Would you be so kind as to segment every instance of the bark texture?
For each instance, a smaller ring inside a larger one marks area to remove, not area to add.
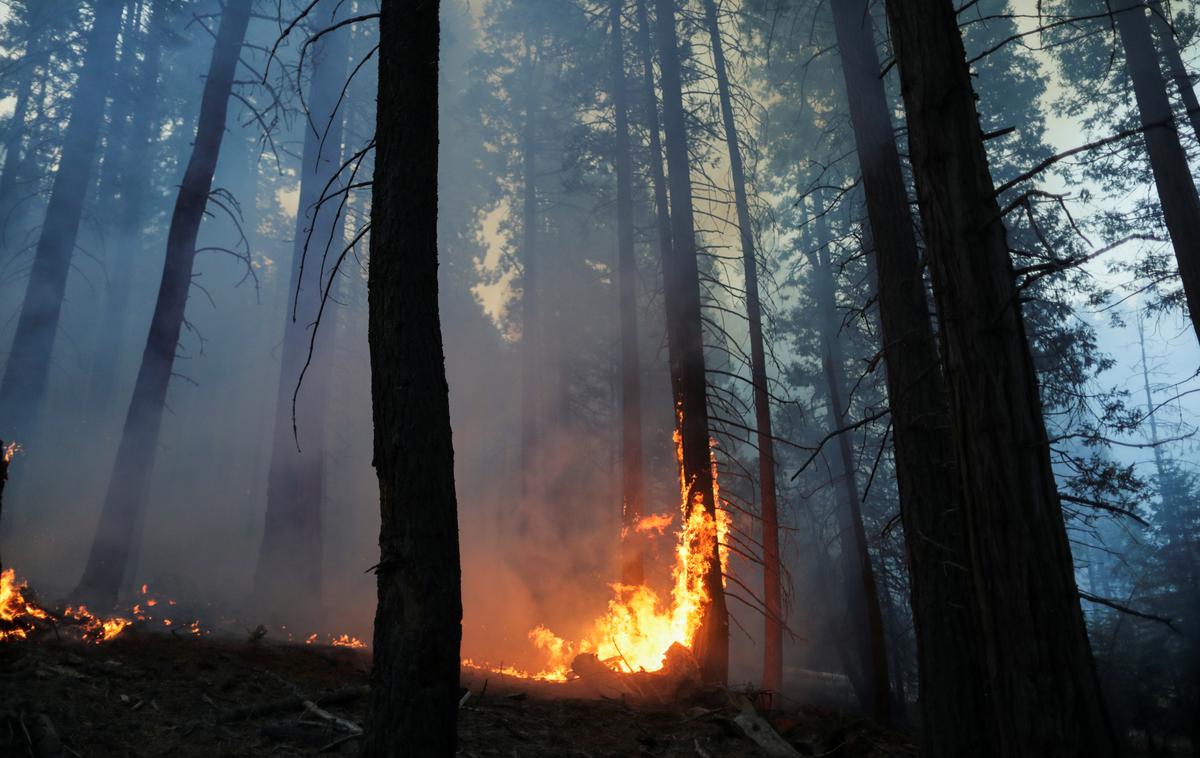
[[[344,243],[344,221],[336,195],[341,184],[334,178],[341,166],[343,120],[338,104],[347,73],[347,29],[322,36],[308,56],[312,63],[301,171],[301,184],[278,386],[264,528],[256,574],[256,591],[261,600],[278,609],[294,608],[319,599],[323,579],[321,508],[324,494],[325,424],[329,390],[328,321],[316,332],[326,282],[325,255],[338,256]],[[311,15],[320,28],[335,22],[338,0],[321,0]],[[312,346],[315,355],[298,387]]]
[[[438,308],[437,205],[439,4],[436,0],[385,0],[381,3],[378,117],[369,287],[369,337],[371,356],[375,465],[380,487],[381,532],[371,689],[362,756],[453,756],[455,752],[462,613],[454,469],[448,395]]]
[[[1007,241],[989,170],[963,46],[952,0],[888,0],[886,5],[904,97],[910,151],[942,339],[942,353],[951,403],[952,435],[963,499],[974,612],[982,651],[982,687],[987,717],[983,723],[946,724],[944,728],[988,735],[977,755],[1112,756],[1119,750],[1102,701],[1074,581],[1072,560],[1051,465],[1037,382],[1015,288]],[[942,732],[927,732],[926,752],[941,754]]]
[[[872,17],[866,0],[847,0],[831,4],[862,181],[873,251],[876,290],[892,427],[895,468],[908,558],[924,733],[939,735],[928,747],[929,755],[969,755],[982,750],[984,732],[960,727],[985,723],[985,703],[977,683],[983,676],[975,621],[969,609],[972,585],[966,568],[968,551],[949,418],[949,400],[930,318],[916,236],[876,48]]]
[[[681,76],[675,20],[674,0],[656,0],[657,33],[662,82],[663,112],[670,186],[672,241],[671,266],[664,266],[664,292],[668,340],[673,342],[673,394],[678,415],[682,450],[682,474],[686,487],[685,517],[690,517],[693,507],[702,507],[715,524],[716,508],[710,459],[705,366],[699,276],[693,214],[686,115],[683,106]],[[704,682],[724,684],[728,677],[729,649],[729,626],[717,540],[713,538],[698,540],[692,549],[708,556],[705,575],[700,578],[709,598],[701,610],[702,619],[693,644]]]
[[[1126,66],[1132,82],[1144,133],[1144,138],[1164,218],[1172,243],[1194,331],[1200,340],[1200,201],[1179,136],[1152,37],[1144,3],[1140,0],[1113,0],[1113,15],[1125,53]]]
[[[644,510],[644,491],[640,367],[638,343],[637,267],[634,248],[632,169],[628,119],[628,103],[623,30],[623,0],[612,0],[610,8],[611,48],[610,72],[615,126],[615,161],[617,188],[617,256],[620,333],[622,543],[622,583],[631,586],[642,585],[644,578],[643,552],[637,527]]]
[[[82,69],[70,99],[70,115],[45,217],[49,222],[43,224],[0,391],[0,424],[17,439],[29,440],[44,401],[53,347],[59,322],[68,275],[95,163],[99,133],[103,120],[105,101],[112,79],[117,39],[125,0],[97,0],[92,28],[88,33]]]
[[[222,141],[233,80],[251,12],[252,0],[229,0],[222,15],[204,87],[195,141],[175,204],[168,233],[165,263],[147,340],[102,511],[83,576],[74,596],[104,609],[115,604],[132,548],[131,536],[139,533],[137,526],[145,506],[146,493],[154,461],[166,396],[191,284],[197,236],[203,218]]]
[[[757,260],[742,156],[715,0],[704,0],[705,19],[712,51],[723,127],[730,164],[741,245],[750,347],[751,373],[758,453],[759,493],[763,542],[764,668],[762,688],[771,692],[782,691],[782,660],[783,620],[776,475],[773,429],[767,379]]]

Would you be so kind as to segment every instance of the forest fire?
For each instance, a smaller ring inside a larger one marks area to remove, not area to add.
[[[539,624],[527,636],[547,658],[541,671],[532,673],[510,666],[492,666],[464,658],[463,666],[523,679],[552,682],[564,682],[571,678],[576,657],[586,654],[595,655],[600,662],[617,673],[654,672],[664,668],[666,654],[674,645],[690,649],[701,623],[703,610],[709,599],[704,581],[715,546],[719,552],[723,575],[727,568],[727,536],[731,525],[728,511],[721,507],[716,458],[712,455],[713,501],[718,504],[715,518],[705,510],[703,494],[694,490],[683,474],[682,438],[677,430],[674,435],[677,462],[680,474],[680,528],[676,531],[669,603],[649,586],[611,583],[613,595],[604,614],[593,622],[589,631],[577,643],[566,640]],[[634,527],[637,532],[662,534],[676,519],[668,513],[645,516]]]
[[[59,632],[64,631],[82,641],[98,644],[110,641],[136,625],[149,629],[161,629],[175,634],[208,635],[214,631],[195,618],[182,618],[171,610],[179,605],[175,599],[161,600],[153,596],[147,583],[140,586],[138,601],[131,606],[127,615],[104,617],[95,614],[85,605],[69,606],[59,614],[41,607],[27,595],[28,583],[17,579],[13,569],[5,569],[0,576],[0,643],[28,639],[37,631],[52,628]],[[316,632],[304,639],[305,644],[325,644],[332,647],[366,649],[366,643],[350,634],[328,634],[323,638]],[[231,631],[240,629],[235,622],[228,622]]]

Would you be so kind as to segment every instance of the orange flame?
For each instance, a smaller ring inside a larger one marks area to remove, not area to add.
[[[0,449],[0,456],[6,464],[12,461],[16,454],[20,452],[22,448],[20,444],[16,442],[11,442]]]
[[[729,513],[718,507],[716,519],[704,508],[704,493],[692,491],[683,469],[682,437],[677,425],[674,436],[680,479],[680,528],[677,534],[669,603],[665,601],[650,587],[612,584],[613,594],[605,614],[594,621],[589,632],[575,643],[562,639],[544,626],[536,627],[528,634],[534,645],[546,655],[547,663],[539,673],[531,673],[509,666],[495,667],[465,659],[462,665],[520,678],[547,681],[566,681],[574,659],[578,654],[591,653],[617,672],[660,671],[667,650],[674,644],[690,647],[710,598],[704,582],[714,550],[718,551],[723,572],[726,568],[725,542],[730,526]],[[646,515],[635,527],[636,531],[663,530],[674,521],[674,514]],[[720,503],[716,457],[712,461],[714,503]]]

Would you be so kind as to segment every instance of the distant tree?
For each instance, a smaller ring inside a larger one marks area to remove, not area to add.
[[[633,204],[633,172],[628,119],[628,90],[625,63],[623,0],[610,0],[611,62],[611,87],[615,128],[614,158],[617,186],[617,255],[620,331],[622,502],[622,584],[637,586],[644,582],[643,558],[637,526],[644,512],[644,492],[640,365],[638,336],[637,265],[635,254]]]
[[[371,693],[361,756],[451,756],[455,753],[462,615],[454,468],[449,405],[438,311],[437,188],[439,2],[432,0],[381,2],[378,119],[372,219],[369,307],[375,462],[380,488],[381,531]]]
[[[50,370],[52,350],[59,325],[67,279],[93,170],[97,160],[97,146],[105,109],[105,101],[112,81],[116,44],[126,0],[96,0],[79,79],[70,98],[70,118],[63,137],[61,153],[20,314],[0,390],[0,420],[15,438],[29,438],[43,405]]]
[[[115,604],[129,558],[146,497],[171,376],[191,285],[197,238],[211,192],[213,176],[224,135],[229,98],[251,12],[252,0],[230,0],[222,13],[202,97],[194,145],[175,204],[167,240],[165,263],[147,340],[103,506],[83,576],[74,594],[104,608]]]
[[[319,597],[323,579],[321,506],[325,492],[324,471],[326,452],[325,422],[329,391],[329,322],[318,332],[334,261],[340,256],[344,243],[343,205],[339,191],[347,182],[342,175],[343,112],[340,103],[347,74],[349,30],[336,30],[319,36],[305,56],[312,64],[304,125],[304,143],[300,174],[300,191],[284,329],[267,494],[266,516],[255,581],[262,602],[287,610]],[[308,12],[313,37],[339,20],[337,0],[322,0]]]
[[[967,568],[976,588],[971,599],[983,655],[984,686],[990,707],[988,723],[960,723],[946,726],[990,735],[980,747],[984,754],[1114,755],[1120,752],[1101,697],[1077,595],[1070,552],[1052,468],[1033,363],[1014,284],[1008,244],[992,182],[954,4],[945,0],[890,1],[886,4],[904,96],[910,151],[941,333],[943,358],[950,391],[954,446],[961,479],[966,535],[973,548]],[[926,734],[929,753],[942,755],[943,733]],[[962,744],[952,737],[944,744]]]

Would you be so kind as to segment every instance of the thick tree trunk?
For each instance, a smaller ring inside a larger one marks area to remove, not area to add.
[[[661,68],[666,150],[669,173],[673,248],[670,267],[664,267],[664,291],[668,339],[675,342],[672,377],[682,451],[682,475],[685,487],[684,517],[690,519],[694,507],[702,508],[711,524],[693,539],[692,552],[708,557],[703,576],[689,577],[707,593],[707,602],[701,606],[701,622],[692,644],[704,681],[723,684],[728,678],[729,628],[716,532],[716,507],[710,458],[706,382],[699,276],[692,204],[688,141],[675,22],[674,0],[656,0],[657,32]]]
[[[74,595],[106,608],[115,602],[131,551],[131,539],[145,504],[146,493],[155,456],[165,401],[191,282],[197,237],[205,210],[225,128],[230,93],[251,10],[252,0],[229,0],[223,12],[202,97],[194,147],[179,190],[168,233],[166,258],[156,304],[108,490],[84,574]]]
[[[1190,125],[1196,139],[1200,143],[1200,102],[1197,98],[1193,84],[1182,58],[1181,51],[1166,9],[1160,0],[1149,0],[1152,26],[1159,41],[1159,47],[1167,64],[1169,74],[1175,85],[1186,110]]]
[[[912,164],[941,330],[943,359],[951,401],[952,430],[970,549],[967,555],[984,664],[981,684],[989,716],[982,722],[943,725],[949,730],[969,730],[988,735],[977,755],[1112,756],[1119,750],[1103,704],[1079,604],[1071,556],[1052,468],[1036,377],[1020,310],[1006,236],[989,171],[963,47],[952,0],[889,0],[886,4],[904,97]],[[939,754],[946,735],[933,731],[924,735],[931,753]]]
[[[971,581],[966,569],[968,550],[950,430],[949,402],[929,313],[916,237],[878,58],[872,20],[866,0],[847,0],[831,4],[862,180],[869,225],[893,435],[893,451],[911,583],[911,603],[917,644],[919,688],[924,733],[939,735],[931,745],[931,755],[969,755],[982,749],[985,733],[961,726],[985,722],[984,696],[975,684],[982,676],[975,621],[970,612]]]
[[[95,162],[98,137],[103,118],[105,100],[111,81],[124,0],[98,0],[95,5],[95,17],[87,39],[83,66],[71,98],[69,119],[40,237],[0,391],[0,424],[18,439],[30,439],[44,400],[52,353],[73,253]]]
[[[1191,320],[1196,334],[1200,339],[1200,201],[1179,136],[1159,64],[1142,0],[1116,0],[1113,5],[1113,15],[1125,52],[1126,66],[1132,80],[1150,162],[1165,221],[1173,246]]]
[[[644,499],[640,364],[638,351],[637,274],[634,246],[632,176],[623,31],[623,0],[611,0],[610,21],[612,38],[610,56],[615,132],[615,162],[617,185],[617,228],[618,246],[617,261],[619,292],[621,401],[622,583],[631,586],[641,585],[644,580],[643,550],[636,526],[642,516]]]
[[[329,381],[329,338],[316,339],[333,333],[327,321],[315,335],[325,284],[323,261],[327,251],[336,258],[344,243],[344,224],[337,195],[322,203],[322,194],[336,192],[341,184],[333,181],[342,161],[342,115],[337,105],[347,73],[348,50],[347,29],[323,35],[309,55],[312,65],[301,172],[301,183],[275,413],[275,427],[269,473],[265,521],[256,574],[256,592],[265,604],[284,609],[319,600],[322,583],[322,545],[321,506],[324,494],[325,418],[328,403]],[[316,5],[311,16],[319,26],[333,23],[338,0],[324,0]],[[300,388],[296,389],[312,345],[314,356]]]
[[[450,416],[438,306],[437,253],[438,55],[438,4],[435,0],[384,0],[381,5],[377,145],[372,222],[369,309],[375,464],[380,486],[381,531],[371,693],[361,756],[451,756],[455,754],[461,630],[460,569]]]
[[[97,409],[111,404],[122,355],[134,257],[144,252],[141,234],[153,166],[152,150],[160,123],[159,96],[159,80],[162,52],[162,18],[164,14],[162,0],[153,0],[150,4],[148,28],[142,43],[143,56],[138,73],[131,111],[132,119],[120,154],[121,170],[117,178],[116,194],[121,198],[115,217],[108,290],[101,319],[101,328],[92,365],[90,388],[90,404]]]
[[[847,611],[841,630],[842,647],[849,655],[846,667],[864,712],[882,723],[891,719],[887,656],[875,573],[871,562],[862,515],[860,494],[856,479],[857,467],[849,433],[843,433],[836,436],[837,447],[832,477],[837,495],[837,517],[841,568]],[[823,345],[822,361],[830,405],[828,426],[831,433],[847,425],[848,403],[842,396],[848,386],[840,340],[840,323],[836,303],[836,287],[829,251],[830,241],[824,216],[816,218],[819,248],[809,256],[813,271],[812,290],[818,306],[818,327]]]
[[[709,33],[723,124],[733,183],[741,243],[751,355],[751,373],[758,453],[759,489],[763,536],[764,614],[764,668],[762,688],[771,692],[782,691],[782,641],[783,621],[776,476],[773,442],[773,429],[769,399],[756,254],[741,151],[715,1],[704,0],[705,19]]]

